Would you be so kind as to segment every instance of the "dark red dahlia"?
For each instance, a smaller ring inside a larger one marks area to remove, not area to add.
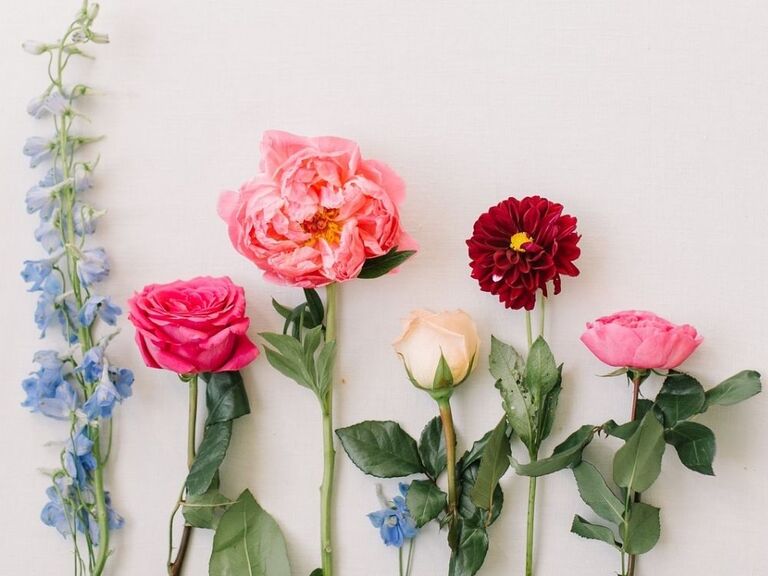
[[[533,310],[536,300],[536,293],[539,289],[547,297],[547,284],[552,280],[555,294],[559,294],[561,287],[561,275],[578,276],[579,270],[573,263],[580,255],[578,244],[580,237],[576,232],[577,218],[562,214],[563,206],[538,196],[531,196],[521,200],[511,197],[488,210],[475,221],[472,237],[467,241],[472,277],[478,281],[482,290],[498,296],[507,308]]]

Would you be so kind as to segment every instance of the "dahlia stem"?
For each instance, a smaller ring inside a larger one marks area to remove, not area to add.
[[[543,294],[540,301],[541,303],[540,307],[539,328],[539,336],[542,337],[544,336],[545,326],[546,310],[546,306],[547,298]]]
[[[526,550],[526,576],[532,576],[533,572],[534,531],[535,513],[535,506],[537,486],[537,477],[529,477],[529,484],[528,502],[527,515]],[[536,461],[535,457],[532,461]]]
[[[637,417],[637,411],[639,396],[640,386],[643,380],[642,375],[632,373],[631,379],[633,389],[630,421],[635,421]],[[640,493],[632,491],[627,493],[625,505],[625,522],[628,520],[632,504],[640,502]],[[636,568],[637,556],[630,554],[628,557],[627,567],[625,576],[634,576]]]
[[[533,340],[532,335],[532,328],[531,313],[529,310],[525,310],[525,315],[526,333],[528,349],[531,350]]]
[[[323,434],[324,464],[323,478],[321,488],[321,563],[323,576],[333,576],[332,516],[335,452],[333,434],[333,418],[332,414],[333,398],[333,381],[331,381],[325,397],[321,399]],[[329,284],[326,289],[326,325],[325,342],[336,342],[337,284]]]

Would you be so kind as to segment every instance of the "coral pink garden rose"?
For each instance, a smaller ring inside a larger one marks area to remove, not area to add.
[[[702,341],[694,327],[687,325],[676,325],[650,312],[630,310],[603,317],[587,324],[587,329],[581,337],[582,342],[602,361],[610,366],[640,369],[674,369],[687,359]]]
[[[246,305],[243,288],[236,285],[228,278],[198,277],[188,281],[177,281],[166,284],[151,284],[129,299],[129,319],[136,327],[136,341],[146,364],[150,367],[167,369],[180,374],[233,371],[239,370],[256,358],[259,353],[257,347],[251,342],[246,334],[250,321],[246,314]]]
[[[230,238],[236,249],[263,270],[267,279],[273,282],[307,288],[318,287],[355,278],[360,272],[366,259],[383,255],[395,248],[402,250],[415,248],[415,243],[401,228],[398,207],[404,200],[405,185],[398,175],[386,165],[375,160],[363,159],[355,142],[335,137],[308,138],[278,131],[264,132],[261,147],[260,174],[242,186],[238,192],[230,191],[222,193],[218,207],[219,214],[226,221]]]

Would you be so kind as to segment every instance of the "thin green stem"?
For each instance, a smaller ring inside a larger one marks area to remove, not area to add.
[[[399,575],[401,576],[405,576],[404,569],[403,547],[402,546],[398,549],[399,571]]]
[[[635,421],[637,417],[637,410],[639,398],[640,386],[643,380],[643,376],[635,374],[631,379],[633,389],[630,421]],[[640,502],[640,494],[628,488],[625,502],[624,523],[628,522],[632,507],[634,503]],[[636,568],[637,559],[637,555],[629,554],[628,559],[625,576],[634,576]]]
[[[323,437],[324,465],[323,478],[321,489],[321,563],[323,576],[333,576],[333,544],[332,531],[333,491],[335,468],[335,453],[333,431],[333,381],[326,392],[325,398],[321,398]],[[326,299],[326,327],[325,338],[326,342],[335,342],[337,337],[337,284],[331,284],[327,286]]]
[[[526,334],[528,349],[531,350],[533,340],[532,335],[532,330],[531,313],[529,310],[525,310],[525,314]]]
[[[540,302],[539,330],[539,336],[543,337],[545,330],[546,308],[547,298],[542,295]]]
[[[406,576],[411,576],[412,569],[413,565],[414,550],[415,544],[415,538],[410,539],[408,556],[407,561],[407,567]]]
[[[535,522],[535,506],[537,487],[537,478],[532,476],[529,480],[528,507],[527,512],[526,550],[526,576],[532,576],[533,572],[533,561]]]
[[[457,501],[458,497],[457,488],[456,461],[456,437],[449,398],[442,398],[437,401],[444,433],[446,445],[446,449],[448,485],[448,509],[451,523],[455,523],[457,519]]]

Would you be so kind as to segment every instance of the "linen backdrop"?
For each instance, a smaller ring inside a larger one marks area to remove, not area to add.
[[[409,184],[403,221],[422,249],[397,275],[342,286],[337,426],[368,419],[397,419],[414,435],[435,412],[433,400],[412,388],[389,344],[399,333],[401,319],[413,307],[463,308],[475,317],[483,337],[480,365],[453,398],[461,450],[495,424],[502,411],[486,362],[491,333],[520,346],[525,343],[522,314],[506,311],[469,278],[465,242],[477,215],[508,195],[540,194],[561,202],[580,220],[582,275],[564,282],[563,292],[548,308],[547,334],[565,370],[559,417],[545,453],[579,424],[626,416],[629,394],[624,381],[595,377],[606,370],[577,340],[586,321],[621,308],[640,307],[697,327],[706,340],[685,367],[710,386],[744,367],[768,373],[768,271],[765,222],[768,215],[768,4],[754,0],[427,1],[128,0],[103,2],[99,25],[113,40],[75,73],[101,90],[87,105],[102,158],[91,198],[108,209],[95,240],[108,248],[114,269],[104,290],[122,302],[144,284],[203,274],[228,275],[246,287],[253,332],[280,329],[268,299],[295,302],[298,291],[266,284],[253,266],[232,249],[214,209],[219,190],[235,187],[256,173],[261,131],[276,128],[312,135],[335,134],[357,139],[365,155],[389,162]],[[48,479],[38,472],[57,457],[44,443],[61,435],[61,425],[24,412],[20,384],[39,345],[32,318],[35,302],[18,276],[21,261],[41,254],[32,237],[36,219],[24,214],[24,193],[37,179],[21,155],[22,140],[49,128],[25,115],[25,104],[44,87],[44,62],[20,51],[23,39],[55,39],[78,5],[76,0],[5,1],[0,26],[0,111],[1,245],[0,418],[4,446],[0,550],[5,574],[65,574],[71,562],[69,545],[38,519]],[[719,439],[714,479],[685,470],[668,449],[661,478],[643,498],[662,507],[663,539],[640,563],[640,574],[768,575],[765,517],[768,510],[766,395],[738,406],[712,410],[703,417]],[[125,319],[111,355],[137,372],[133,396],[118,412],[108,485],[127,526],[115,536],[110,575],[162,574],[166,549],[166,521],[185,473],[186,387],[171,374],[143,368]],[[286,534],[295,574],[307,574],[318,565],[318,498],[321,464],[318,412],[313,396],[276,373],[262,357],[245,372],[253,413],[235,424],[235,437],[224,471],[224,490],[233,496],[248,485]],[[609,547],[568,534],[573,513],[589,514],[567,470],[542,481],[537,526],[538,576],[613,574],[620,558]],[[396,573],[396,552],[383,546],[364,514],[379,507],[373,483],[339,451],[336,532],[338,574],[345,576],[388,576]],[[526,481],[509,474],[501,481],[506,495],[503,516],[491,531],[491,549],[481,575],[498,576],[522,573]],[[447,573],[446,539],[430,526],[418,539],[414,575],[428,576]],[[187,575],[206,575],[211,535],[196,533]],[[607,463],[608,447],[600,441],[589,451],[598,462]]]

